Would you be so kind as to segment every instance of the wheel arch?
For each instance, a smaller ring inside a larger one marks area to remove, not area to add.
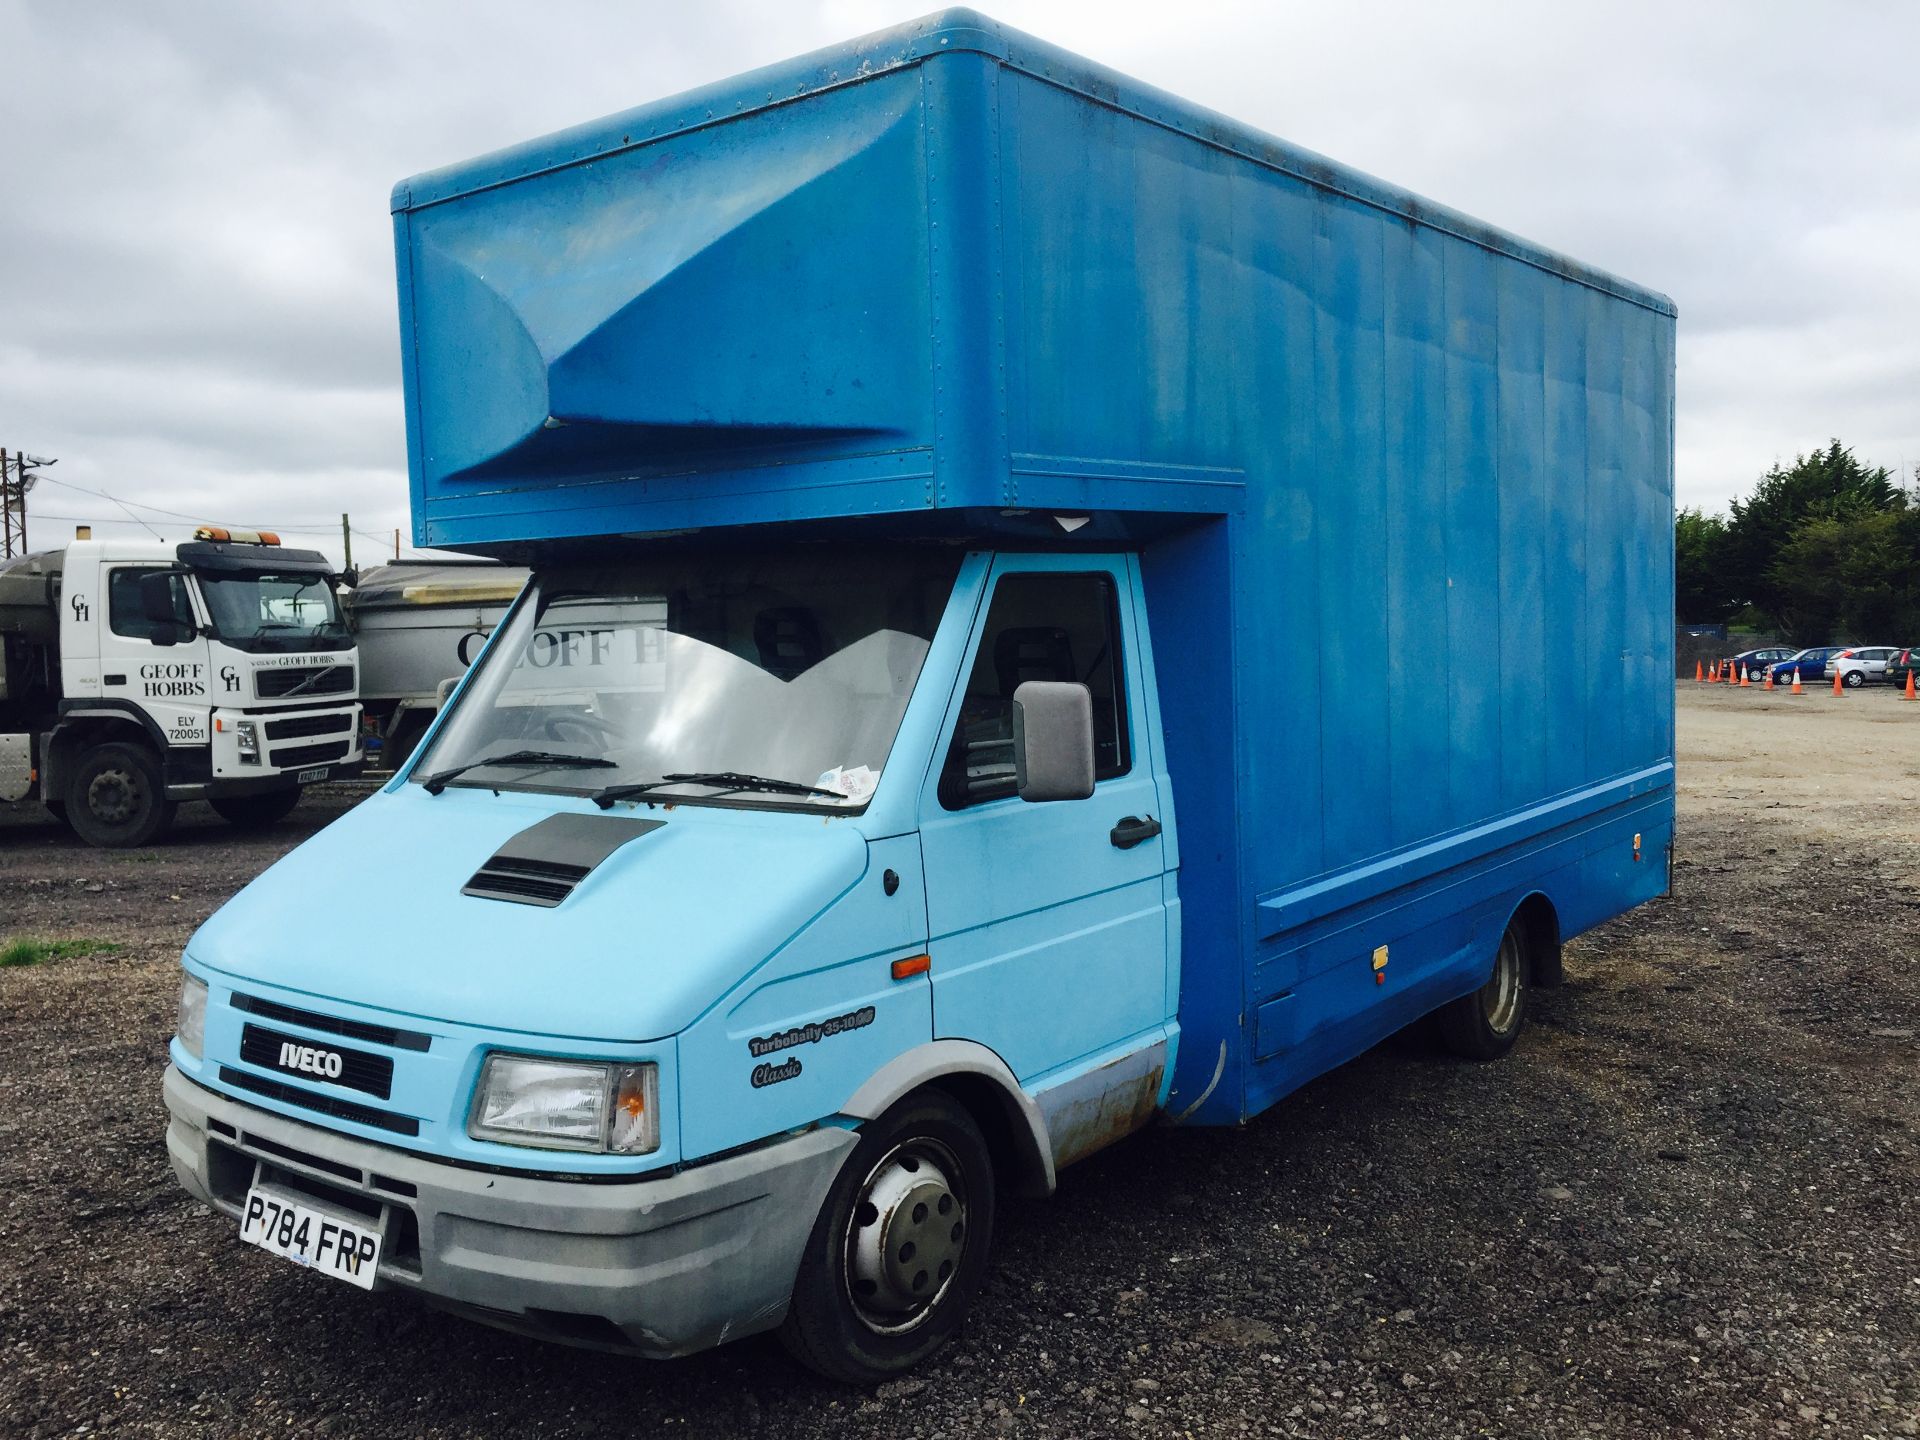
[[[1510,918],[1509,925],[1518,925],[1526,942],[1529,961],[1529,982],[1537,987],[1550,988],[1560,985],[1563,979],[1563,956],[1561,928],[1557,908],[1545,891],[1534,891],[1522,898]]]
[[[49,735],[42,767],[42,794],[61,802],[69,769],[89,747],[106,743],[137,743],[152,751],[157,764],[165,759],[165,743],[150,718],[142,712],[103,707],[96,709],[67,709]]]
[[[1053,1155],[1045,1118],[1004,1061],[990,1049],[974,1042],[948,1039],[929,1042],[897,1056],[864,1082],[842,1107],[842,1114],[860,1120],[873,1120],[910,1093],[923,1088],[940,1088],[968,1110],[984,1135],[995,1164],[1017,1193],[1038,1196],[1050,1195],[1056,1185]]]

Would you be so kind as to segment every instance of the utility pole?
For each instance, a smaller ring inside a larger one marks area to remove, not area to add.
[[[4,542],[0,549],[0,558],[11,558],[15,555],[14,518],[14,506],[9,455],[6,448],[0,446],[0,541]],[[21,547],[24,554],[24,504],[21,508]]]
[[[32,470],[56,463],[53,459],[30,455],[23,451],[0,448],[0,553],[0,559],[27,554],[26,514],[26,494],[33,484]]]
[[[350,518],[348,512],[343,512],[341,518],[342,532],[345,555],[344,569],[351,570],[353,566],[352,556]]]

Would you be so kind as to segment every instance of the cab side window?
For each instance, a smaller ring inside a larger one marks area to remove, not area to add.
[[[1096,782],[1128,773],[1130,760],[1116,587],[1110,574],[1097,573],[1015,573],[999,579],[989,606],[987,622],[940,779],[939,796],[944,808],[954,810],[1015,794],[1012,730],[1012,697],[1019,684],[1031,680],[1081,682],[1089,688],[1092,702]]]
[[[185,577],[177,573],[170,576],[169,591],[172,599],[174,616],[170,626],[163,627],[146,618],[141,599],[140,583],[143,576],[154,573],[158,567],[132,568],[115,568],[110,572],[108,586],[108,619],[112,633],[126,638],[149,641],[164,629],[178,628],[184,630],[192,624],[193,616],[187,594]]]

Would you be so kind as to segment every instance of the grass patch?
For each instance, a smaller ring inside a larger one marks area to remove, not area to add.
[[[0,968],[31,966],[47,961],[101,954],[115,954],[124,950],[125,946],[117,942],[88,938],[52,941],[20,938],[0,944]]]

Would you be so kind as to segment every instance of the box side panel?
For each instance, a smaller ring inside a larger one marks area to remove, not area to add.
[[[1539,889],[1571,932],[1659,891],[1671,814],[1671,316],[1660,309],[1010,71],[1001,82],[1010,448],[1016,472],[1244,476],[1243,517],[1229,524],[1231,564],[1176,566],[1148,555],[1149,594],[1174,582],[1226,587],[1215,608],[1231,615],[1232,695],[1184,618],[1185,654],[1158,642],[1163,691],[1199,686],[1167,721],[1185,857],[1237,843],[1236,880],[1206,879],[1240,914],[1200,934],[1188,899],[1180,1089],[1191,1095],[1220,1038],[1245,1049],[1246,1086],[1210,1097],[1195,1119],[1235,1120],[1475,982],[1515,904]],[[1180,726],[1232,712],[1238,806],[1213,805]]]
[[[419,540],[450,545],[885,512],[928,504],[933,397],[923,82],[913,66],[796,101],[406,212],[397,233],[412,379],[408,390]]]

